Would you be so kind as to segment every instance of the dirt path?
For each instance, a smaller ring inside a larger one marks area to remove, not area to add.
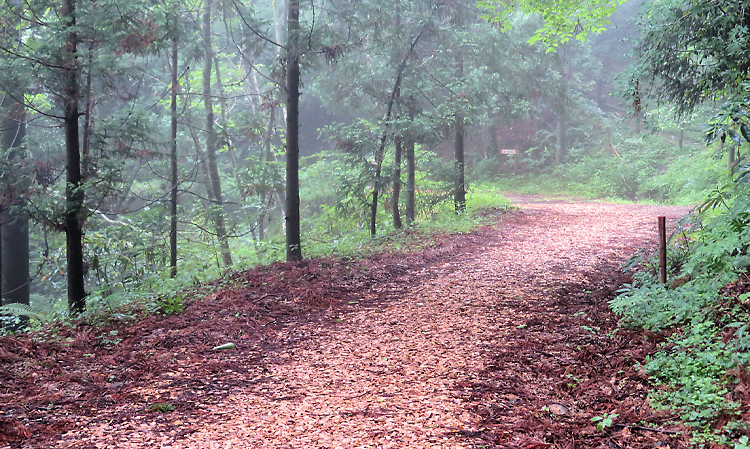
[[[310,291],[326,285],[322,293],[344,299],[344,305],[301,314],[277,314],[274,321],[260,323],[262,314],[249,316],[241,301],[256,307],[266,301],[305,302],[302,294],[290,289],[265,297],[252,284],[240,295],[235,291],[217,294],[215,315],[188,308],[186,316],[204,317],[173,332],[167,320],[144,324],[147,334],[125,336],[121,345],[133,352],[149,352],[158,363],[143,362],[144,379],[125,378],[117,385],[118,360],[101,370],[101,406],[77,404],[88,412],[75,413],[67,403],[58,441],[49,418],[35,435],[34,420],[41,422],[47,414],[14,408],[4,416],[15,419],[32,436],[11,443],[13,447],[102,448],[401,448],[556,447],[684,447],[686,437],[621,425],[661,426],[667,416],[655,414],[644,405],[646,380],[631,367],[654,347],[639,334],[612,334],[615,318],[606,311],[606,301],[622,279],[618,267],[636,248],[654,239],[657,215],[678,218],[685,210],[676,208],[589,203],[541,202],[519,197],[520,209],[491,228],[447,239],[429,252],[346,265],[347,275],[333,267],[335,277],[327,279],[329,265],[308,266],[300,277],[289,266],[279,265],[293,282]],[[589,418],[618,412],[617,426],[598,433]],[[148,404],[163,401],[178,407],[171,413],[143,413]],[[223,337],[237,342],[238,350],[221,352],[208,350]],[[214,340],[193,351],[188,344],[210,335]],[[134,369],[131,362],[118,362],[123,374]],[[216,329],[230,326],[242,322],[216,337]]]

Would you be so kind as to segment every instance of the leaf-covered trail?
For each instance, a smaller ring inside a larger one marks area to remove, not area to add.
[[[373,261],[373,285],[350,294],[345,307],[332,307],[319,316],[272,327],[259,344],[238,342],[238,351],[202,352],[202,358],[175,358],[174,364],[128,392],[130,398],[166,399],[178,407],[173,413],[143,413],[143,405],[120,401],[92,416],[82,417],[50,447],[187,448],[360,448],[591,447],[615,441],[614,447],[643,447],[659,443],[682,448],[685,438],[617,426],[607,433],[595,432],[589,418],[616,411],[630,424],[645,420],[657,426],[662,418],[644,407],[643,378],[628,367],[654,346],[638,335],[607,335],[615,320],[606,311],[606,300],[620,277],[617,267],[639,247],[654,240],[657,215],[679,218],[685,209],[650,206],[589,203],[539,202],[525,200],[518,211],[473,234],[448,238],[428,252]],[[33,437],[21,445],[36,448]],[[210,371],[198,366],[210,363]]]

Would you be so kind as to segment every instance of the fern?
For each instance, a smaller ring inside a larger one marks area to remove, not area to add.
[[[17,303],[10,303],[0,307],[0,315],[25,316],[31,319],[36,320],[40,322],[45,323],[50,321],[50,317],[48,315],[38,312],[33,311],[31,307],[28,305]]]

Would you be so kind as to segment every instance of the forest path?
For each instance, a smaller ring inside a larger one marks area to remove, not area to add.
[[[204,351],[200,357],[182,359],[175,354],[174,363],[142,384],[128,387],[128,398],[165,398],[179,407],[172,413],[143,413],[143,405],[116,401],[94,415],[77,418],[75,426],[44,447],[77,448],[464,448],[487,447],[557,448],[594,447],[616,438],[618,447],[644,447],[663,443],[681,448],[684,441],[667,434],[622,427],[596,433],[589,418],[608,412],[618,412],[628,425],[646,419],[655,425],[665,419],[644,408],[644,379],[630,367],[654,346],[638,335],[610,335],[616,320],[606,309],[606,301],[623,278],[618,268],[637,248],[654,242],[658,214],[675,220],[685,214],[685,208],[539,200],[531,197],[514,197],[520,209],[471,235],[451,237],[424,253],[371,262],[383,269],[369,288],[350,292],[345,308],[330,308],[323,316],[272,327],[256,346],[238,344],[239,351]],[[40,447],[33,437],[17,447]]]

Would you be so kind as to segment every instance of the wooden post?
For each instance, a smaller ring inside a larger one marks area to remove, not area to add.
[[[666,216],[659,216],[658,219],[659,251],[659,282],[666,285],[667,279],[667,262],[666,257],[667,251],[666,246],[667,242],[666,237]]]

